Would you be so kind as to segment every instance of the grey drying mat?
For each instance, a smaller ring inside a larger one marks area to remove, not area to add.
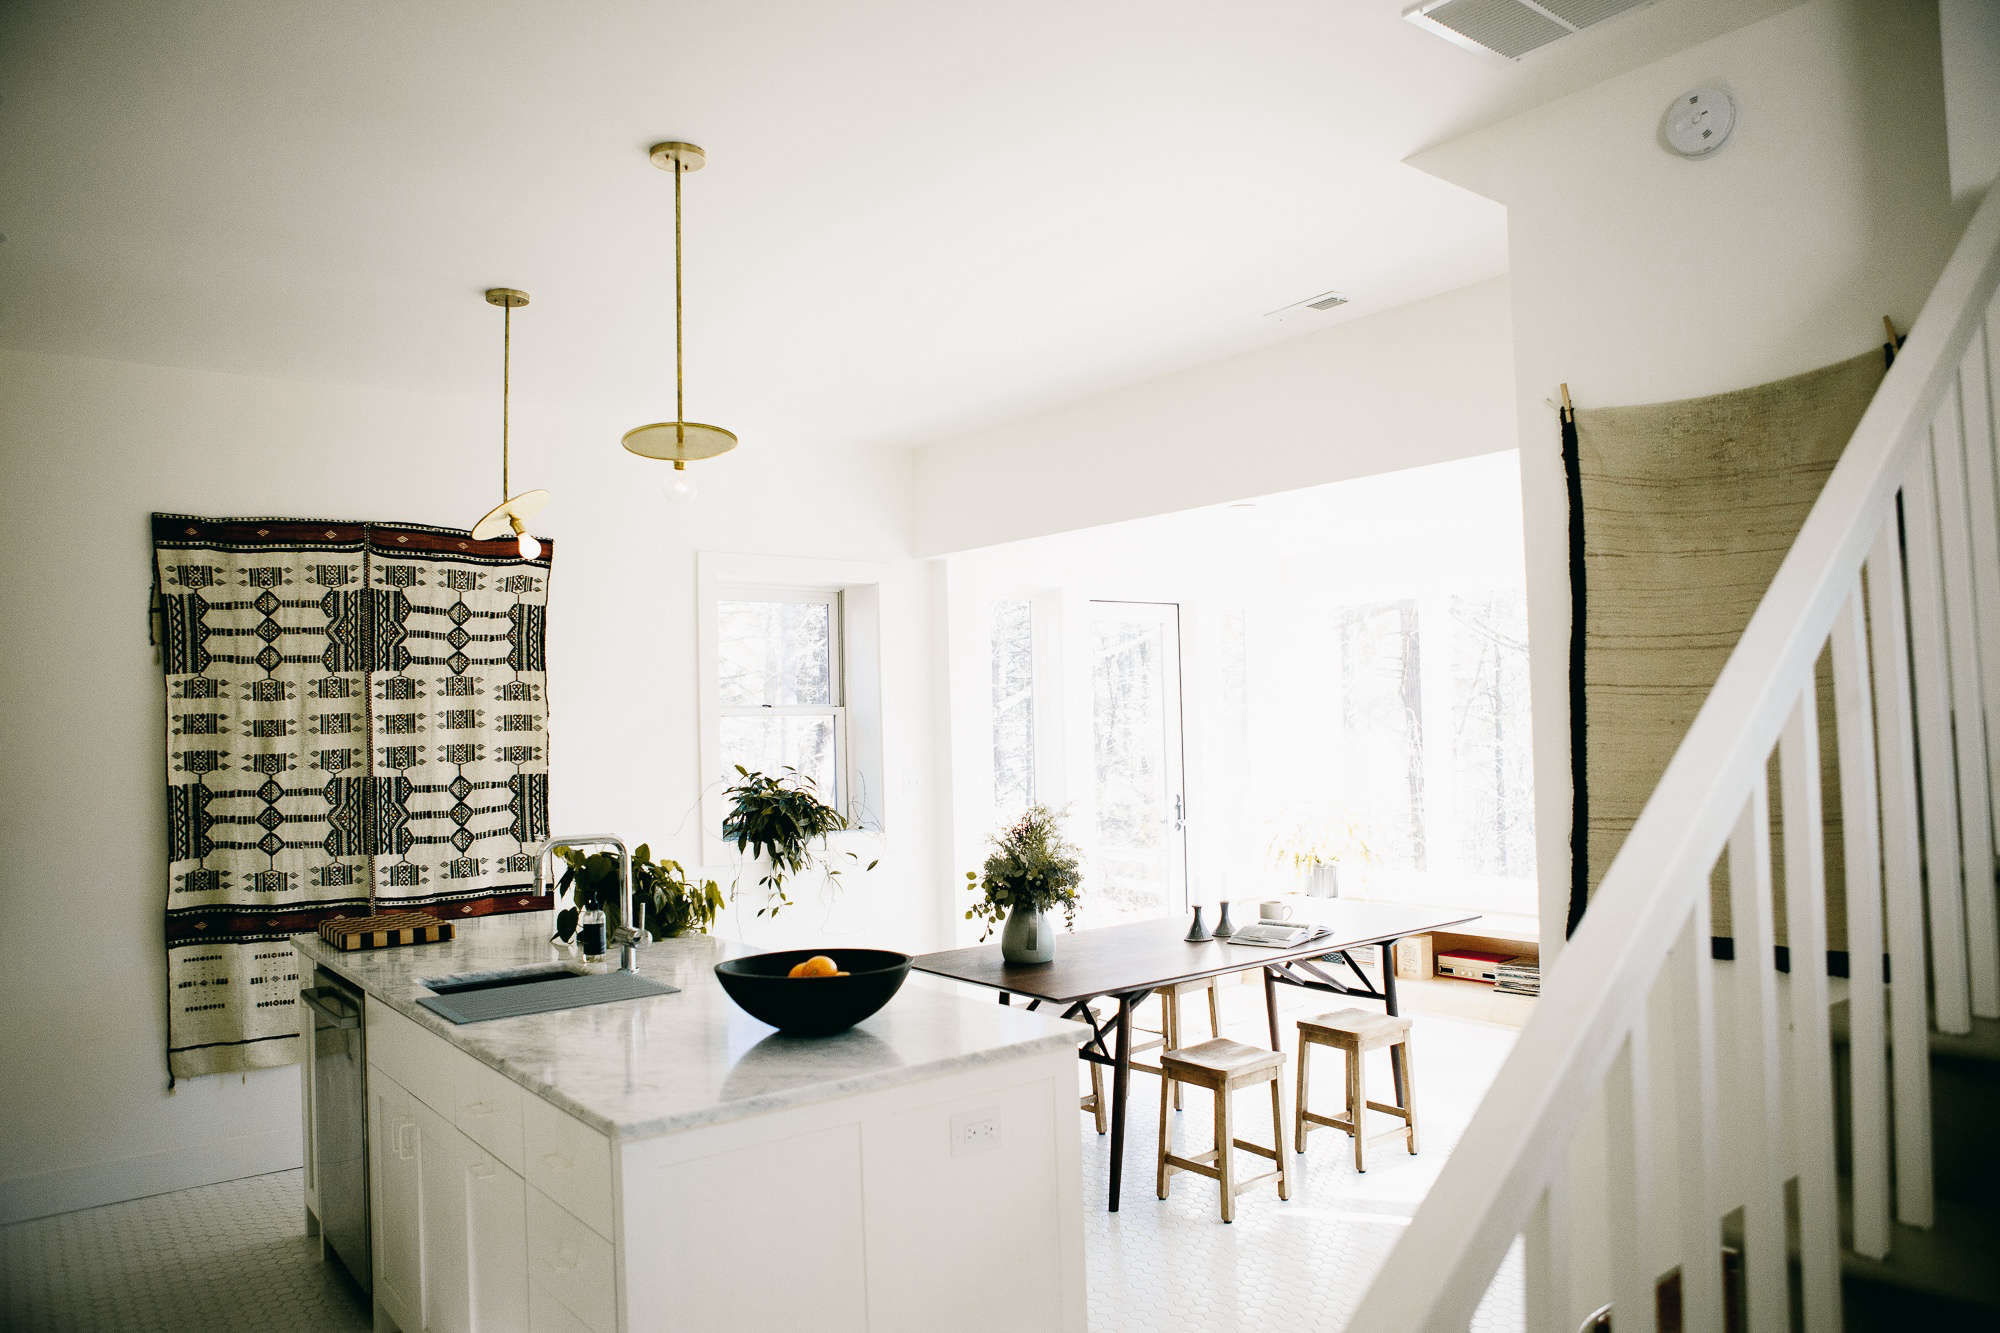
[[[551,1012],[602,1003],[677,993],[678,988],[634,973],[614,971],[604,973],[561,976],[545,981],[418,997],[418,1003],[458,1025]]]

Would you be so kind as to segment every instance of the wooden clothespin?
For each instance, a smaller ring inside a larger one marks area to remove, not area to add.
[[[1566,381],[1559,386],[1563,412],[1573,417],[1574,411]]]
[[[1899,344],[1899,339],[1893,323],[1890,317],[1885,315],[1882,320],[1888,343],[1892,346]]]

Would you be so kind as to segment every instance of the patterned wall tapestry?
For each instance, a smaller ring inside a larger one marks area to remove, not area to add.
[[[296,965],[285,938],[331,917],[422,906],[447,919],[548,907],[532,896],[531,847],[547,836],[546,601],[554,544],[535,561],[521,560],[513,540],[474,542],[465,532],[411,525],[154,515],[152,528],[167,720],[169,1070],[173,1078],[278,1065],[297,1059]]]

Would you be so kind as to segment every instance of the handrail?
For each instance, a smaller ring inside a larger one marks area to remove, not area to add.
[[[1761,775],[1802,682],[1808,680],[1914,457],[2000,282],[2000,190],[1989,190],[1709,695],[1603,880],[1579,928],[1546,976],[1537,1008],[1421,1208],[1369,1288],[1348,1329],[1358,1333],[1464,1327],[1485,1285],[1552,1179],[1699,894],[1709,893],[1709,872]]]

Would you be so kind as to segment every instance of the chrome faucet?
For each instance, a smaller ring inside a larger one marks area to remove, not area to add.
[[[559,846],[607,845],[616,849],[619,861],[620,899],[619,925],[611,932],[610,939],[621,946],[620,970],[630,973],[637,973],[637,946],[648,938],[647,934],[633,928],[633,882],[629,850],[621,839],[610,835],[580,835],[551,838],[537,850],[534,857],[535,897],[550,891],[549,865],[554,849]]]

